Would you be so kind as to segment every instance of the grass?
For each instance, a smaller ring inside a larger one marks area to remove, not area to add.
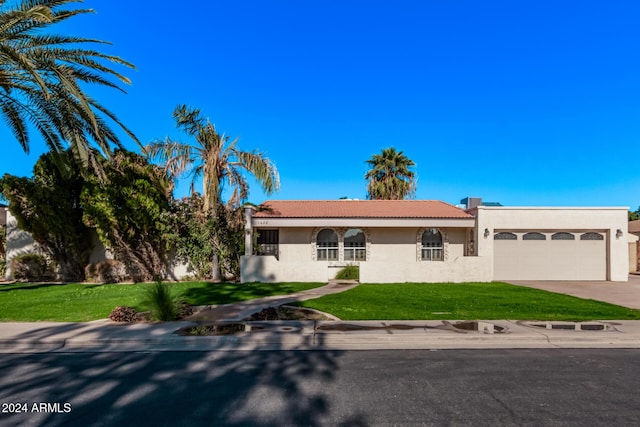
[[[362,284],[349,291],[299,303],[298,305],[330,313],[344,320],[496,320],[500,319],[519,320],[556,320],[577,321],[614,319],[619,320],[640,320],[640,311],[592,300],[587,300],[560,294],[502,283],[466,283],[460,284],[446,283]]]
[[[88,321],[106,318],[114,307],[120,305],[128,305],[141,312],[148,309],[143,303],[146,298],[145,290],[154,284],[147,284],[47,284],[18,283],[14,284],[0,284],[0,321],[58,321],[71,322]],[[247,284],[195,282],[170,283],[171,289],[176,293],[180,293],[188,303],[194,305],[223,304],[268,296],[294,293],[324,285],[323,283],[287,283],[267,284],[251,283]]]

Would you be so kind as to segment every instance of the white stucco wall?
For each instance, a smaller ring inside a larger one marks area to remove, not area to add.
[[[487,207],[478,207],[477,226],[478,238],[477,236],[478,256],[491,258],[494,253],[494,233],[501,231],[531,231],[548,232],[565,231],[574,233],[592,231],[604,233],[606,237],[607,249],[607,280],[616,281],[627,281],[629,269],[627,228],[628,224],[628,208],[624,207]],[[547,268],[555,268],[552,263]],[[490,267],[493,275],[493,262]],[[485,230],[489,231],[485,238]]]
[[[259,281],[266,282],[299,281],[325,281],[332,278],[344,265],[355,264],[360,265],[360,281],[364,283],[415,282],[442,282],[491,281],[490,268],[491,260],[464,256],[467,228],[441,228],[445,238],[446,261],[419,261],[418,256],[420,227],[402,227],[398,228],[384,227],[368,228],[364,229],[369,239],[367,261],[360,262],[338,261],[315,261],[312,243],[313,235],[319,228],[303,227],[299,228],[279,228],[279,260],[272,256],[244,256],[241,260],[241,277],[243,282]]]
[[[7,250],[6,257],[7,265],[5,275],[6,280],[12,280],[12,274],[10,266],[11,260],[16,257],[28,253],[33,253],[38,252],[37,245],[34,241],[29,233],[18,228],[17,220],[8,210],[6,213],[6,226],[7,224],[6,245]]]

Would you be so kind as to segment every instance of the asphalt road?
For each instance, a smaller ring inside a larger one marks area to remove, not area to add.
[[[57,425],[92,426],[106,425],[123,426],[133,425],[294,426],[520,425],[623,426],[640,425],[640,350],[558,350],[330,351],[213,352],[0,354],[0,426]]]

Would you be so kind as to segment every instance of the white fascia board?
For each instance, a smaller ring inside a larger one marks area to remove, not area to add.
[[[486,210],[490,211],[493,210],[623,210],[627,211],[631,208],[628,207],[616,206],[591,206],[593,207],[585,206],[578,206],[580,207],[572,206],[504,206],[478,206],[477,209],[480,210]]]
[[[441,219],[398,218],[387,218],[383,219],[377,218],[252,218],[252,227],[275,227],[279,228],[292,227],[352,227],[356,228],[363,227],[460,227],[471,228],[475,227],[475,218]]]

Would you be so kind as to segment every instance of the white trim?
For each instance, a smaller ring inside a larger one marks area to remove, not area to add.
[[[253,217],[251,222],[253,227],[258,228],[312,227],[334,228],[341,228],[394,227],[457,228],[473,228],[475,225],[475,218],[442,219],[432,218],[418,219],[420,218],[390,218],[386,219],[376,218],[257,218]]]

